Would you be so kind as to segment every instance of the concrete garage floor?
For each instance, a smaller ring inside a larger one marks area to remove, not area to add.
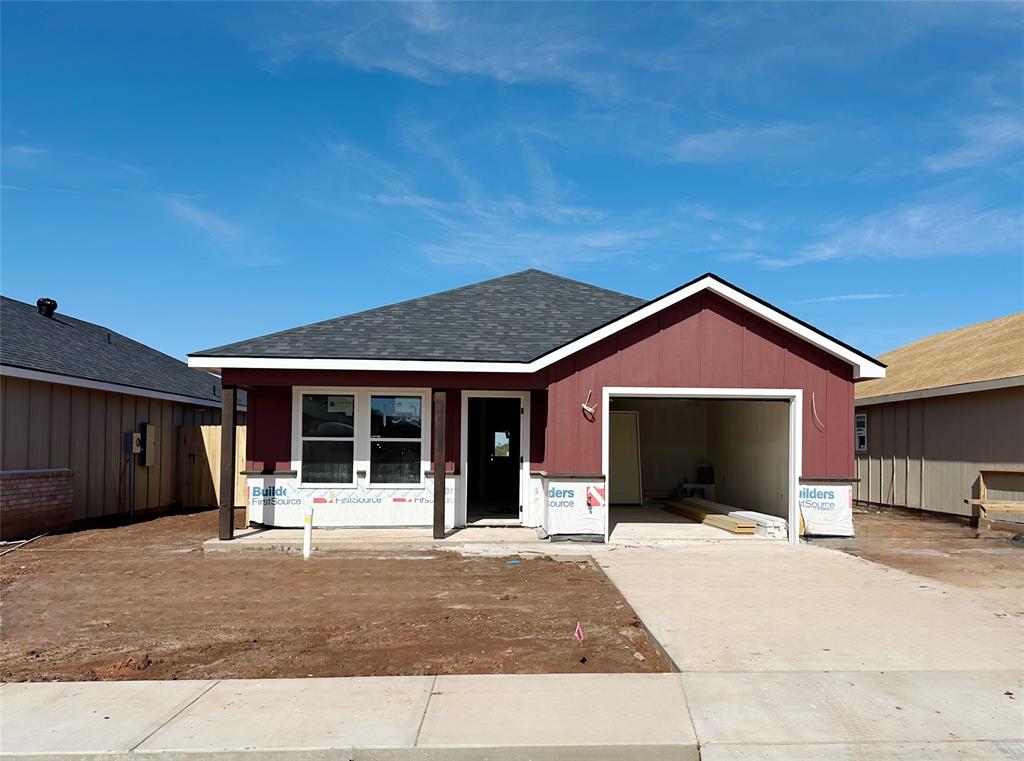
[[[717,541],[768,541],[762,538],[747,534],[735,534],[716,527],[701,524],[684,517],[669,512],[660,507],[624,507],[612,506],[609,515],[609,545],[634,545],[646,543],[659,543],[700,540]]]
[[[683,685],[703,759],[875,759],[1020,758],[1024,753],[1024,620],[988,598],[979,599],[973,592],[821,548],[760,542],[741,545],[726,543],[599,554],[596,559],[682,673]]]

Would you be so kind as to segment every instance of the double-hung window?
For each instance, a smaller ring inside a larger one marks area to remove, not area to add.
[[[301,394],[301,482],[307,484],[354,485],[354,462],[356,399],[355,394]]]
[[[371,484],[421,484],[422,416],[423,397],[419,396],[387,395],[370,394],[370,450],[369,479]]]

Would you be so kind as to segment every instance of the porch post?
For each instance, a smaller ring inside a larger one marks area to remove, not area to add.
[[[435,389],[432,395],[433,421],[433,484],[434,488],[433,527],[433,539],[445,538],[445,492],[446,470],[446,391]]]
[[[219,540],[233,540],[234,528],[234,506],[235,498],[234,489],[236,478],[235,468],[236,442],[236,401],[237,391],[235,387],[222,386],[220,478],[219,523]]]

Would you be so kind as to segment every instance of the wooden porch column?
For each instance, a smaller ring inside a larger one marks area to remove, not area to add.
[[[234,521],[236,450],[236,403],[237,391],[235,387],[222,386],[221,435],[220,497],[219,504],[219,540],[233,540],[234,528]]]
[[[433,422],[433,474],[434,496],[433,519],[433,538],[440,539],[445,536],[445,519],[446,443],[446,391],[434,389],[432,396]]]

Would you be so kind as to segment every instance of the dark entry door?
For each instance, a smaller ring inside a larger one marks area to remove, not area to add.
[[[519,398],[469,397],[467,451],[468,479],[467,490],[467,518],[469,522],[491,519],[502,520],[518,520],[520,516],[520,491],[521,445],[520,439],[521,405]]]

